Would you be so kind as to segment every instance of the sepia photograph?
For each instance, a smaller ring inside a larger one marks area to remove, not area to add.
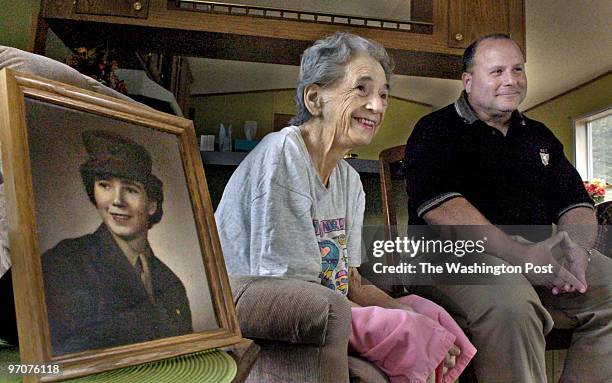
[[[0,33],[0,380],[23,377],[23,383],[46,383],[91,375],[82,380],[110,381],[239,383],[278,382],[455,382],[612,383],[612,49],[612,1],[506,0],[130,0],[23,0],[4,3]]]
[[[149,129],[27,99],[25,112],[28,117],[30,157],[32,165],[39,239],[41,244],[43,273],[54,355],[117,346],[218,328],[211,302],[177,141],[174,136]]]

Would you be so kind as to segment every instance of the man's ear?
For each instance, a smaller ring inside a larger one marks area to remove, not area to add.
[[[321,87],[316,84],[311,84],[306,86],[304,90],[304,96],[303,94],[305,105],[312,116],[319,116],[321,113],[322,104],[321,93]]]
[[[468,95],[471,91],[472,78],[472,74],[467,72],[463,72],[462,76],[462,80],[463,86],[467,94],[468,92]]]

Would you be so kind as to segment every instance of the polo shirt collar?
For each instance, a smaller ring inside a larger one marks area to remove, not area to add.
[[[455,109],[457,113],[464,121],[466,123],[470,125],[479,120],[479,119],[467,100],[467,94],[462,90],[461,94],[454,104]],[[523,126],[527,125],[524,116],[516,109],[511,116],[511,122],[518,122],[519,125]]]

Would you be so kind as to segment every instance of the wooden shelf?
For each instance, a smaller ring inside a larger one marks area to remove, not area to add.
[[[231,152],[209,151],[200,151],[201,155],[204,165],[229,166],[233,166],[235,167],[239,165],[248,153],[246,152]]]
[[[204,165],[223,166],[228,166],[237,167],[246,156],[249,153],[243,152],[235,152],[201,151],[201,155]],[[375,174],[379,174],[378,161],[373,160],[355,159],[348,159],[347,162],[360,173]]]
[[[379,166],[378,161],[373,160],[357,159],[347,159],[346,161],[354,168],[360,173],[379,174]]]

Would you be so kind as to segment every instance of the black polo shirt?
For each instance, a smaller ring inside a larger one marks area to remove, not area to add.
[[[578,173],[564,155],[562,144],[544,124],[527,118],[517,111],[512,114],[510,126],[505,137],[501,132],[478,119],[463,94],[455,103],[422,118],[417,124],[407,143],[404,166],[407,178],[409,225],[425,225],[424,214],[451,199],[462,196],[472,204],[492,223],[498,225],[548,225],[556,223],[561,215],[576,207],[593,207],[593,201],[588,197]]]

